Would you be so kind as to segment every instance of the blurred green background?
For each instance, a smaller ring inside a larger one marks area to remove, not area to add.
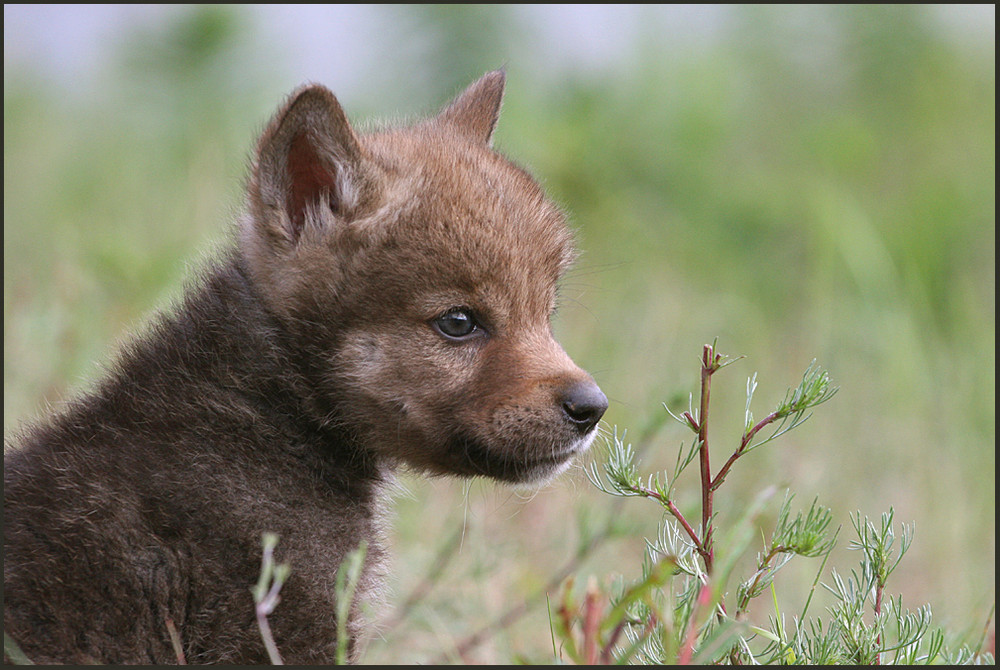
[[[4,124],[4,435],[93,380],[122,337],[178,295],[189,272],[229,239],[229,226],[240,209],[246,162],[256,135],[285,94],[313,74],[303,65],[330,58],[347,81],[325,80],[355,121],[414,118],[433,111],[485,71],[505,65],[509,83],[495,145],[531,169],[570,215],[584,254],[564,286],[556,331],[569,353],[598,380],[612,401],[605,423],[636,437],[696,391],[700,347],[718,337],[721,352],[748,357],[715,376],[712,458],[719,465],[738,443],[747,376],[759,372],[754,414],[765,415],[815,357],[842,390],[803,427],[739,462],[718,497],[719,525],[733,519],[746,501],[771,483],[789,487],[803,507],[817,496],[846,528],[828,566],[847,574],[858,560],[847,548],[850,512],[876,517],[893,505],[897,520],[916,523],[915,543],[890,584],[910,608],[930,602],[937,622],[957,635],[980,633],[995,596],[995,9],[921,6],[660,8],[656,7],[385,6],[312,10],[225,6],[160,8],[149,16],[124,11],[93,53],[92,67],[69,82],[47,75],[39,62],[7,53],[35,9],[5,7]],[[482,481],[425,480],[404,474],[395,510],[391,593],[364,662],[429,662],[539,589],[613,513],[616,532],[574,570],[579,579],[639,575],[644,535],[653,535],[660,511],[651,503],[633,499],[618,510],[576,468],[540,492],[524,493]],[[457,661],[504,662],[552,660],[545,600]],[[670,423],[658,431],[641,462],[650,471],[671,467],[685,431]],[[788,566],[777,581],[780,596],[800,605],[819,565]],[[682,508],[698,515],[695,476],[680,486]],[[422,582],[432,587],[398,618],[396,609]],[[304,36],[329,25],[330,40],[296,40],[297,21]]]

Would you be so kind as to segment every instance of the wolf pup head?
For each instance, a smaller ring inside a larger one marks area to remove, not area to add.
[[[578,368],[554,339],[550,325],[558,281],[575,256],[563,215],[530,176],[491,149],[506,77],[497,70],[471,85],[438,115],[412,126],[357,134],[333,94],[321,86],[308,86],[293,94],[262,135],[250,181],[248,211],[240,229],[240,249],[256,289],[303,357],[299,362],[318,421],[345,428],[366,454],[434,474],[483,475],[510,482],[539,482],[564,470],[573,456],[589,447],[608,403],[589,374]]]

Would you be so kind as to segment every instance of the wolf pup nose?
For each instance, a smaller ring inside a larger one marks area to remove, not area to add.
[[[609,402],[589,374],[578,368],[551,335],[557,282],[574,259],[573,241],[562,214],[528,173],[490,148],[504,87],[504,73],[493,71],[474,83],[436,116],[413,125],[357,133],[332,92],[318,85],[301,88],[279,110],[258,141],[247,190],[246,209],[230,249],[202,272],[175,310],[160,316],[125,348],[103,381],[18,437],[4,456],[4,627],[28,658],[40,663],[269,663],[249,588],[259,577],[262,533],[279,535],[275,559],[292,567],[269,625],[284,662],[314,664],[359,658],[364,606],[372,604],[387,571],[383,546],[385,495],[399,466],[433,475],[486,476],[511,483],[539,483],[564,470],[592,441]],[[338,608],[335,579],[344,557],[363,543],[367,549],[353,604]]]
[[[562,405],[567,418],[573,423],[582,434],[587,434],[594,428],[608,407],[607,397],[594,382],[583,382],[571,386],[565,393]]]

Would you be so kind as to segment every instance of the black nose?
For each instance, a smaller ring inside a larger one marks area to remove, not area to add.
[[[568,419],[581,433],[585,434],[594,428],[607,409],[608,401],[605,395],[593,381],[577,382],[566,389],[562,399],[563,412]]]

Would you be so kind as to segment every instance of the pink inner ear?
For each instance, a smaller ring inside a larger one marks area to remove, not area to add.
[[[321,202],[328,199],[336,212],[336,177],[334,165],[325,164],[319,157],[314,144],[310,140],[305,132],[298,135],[292,140],[287,157],[287,169],[291,184],[287,204],[287,211],[292,227],[292,240],[297,240],[301,234],[305,223],[307,205]]]

